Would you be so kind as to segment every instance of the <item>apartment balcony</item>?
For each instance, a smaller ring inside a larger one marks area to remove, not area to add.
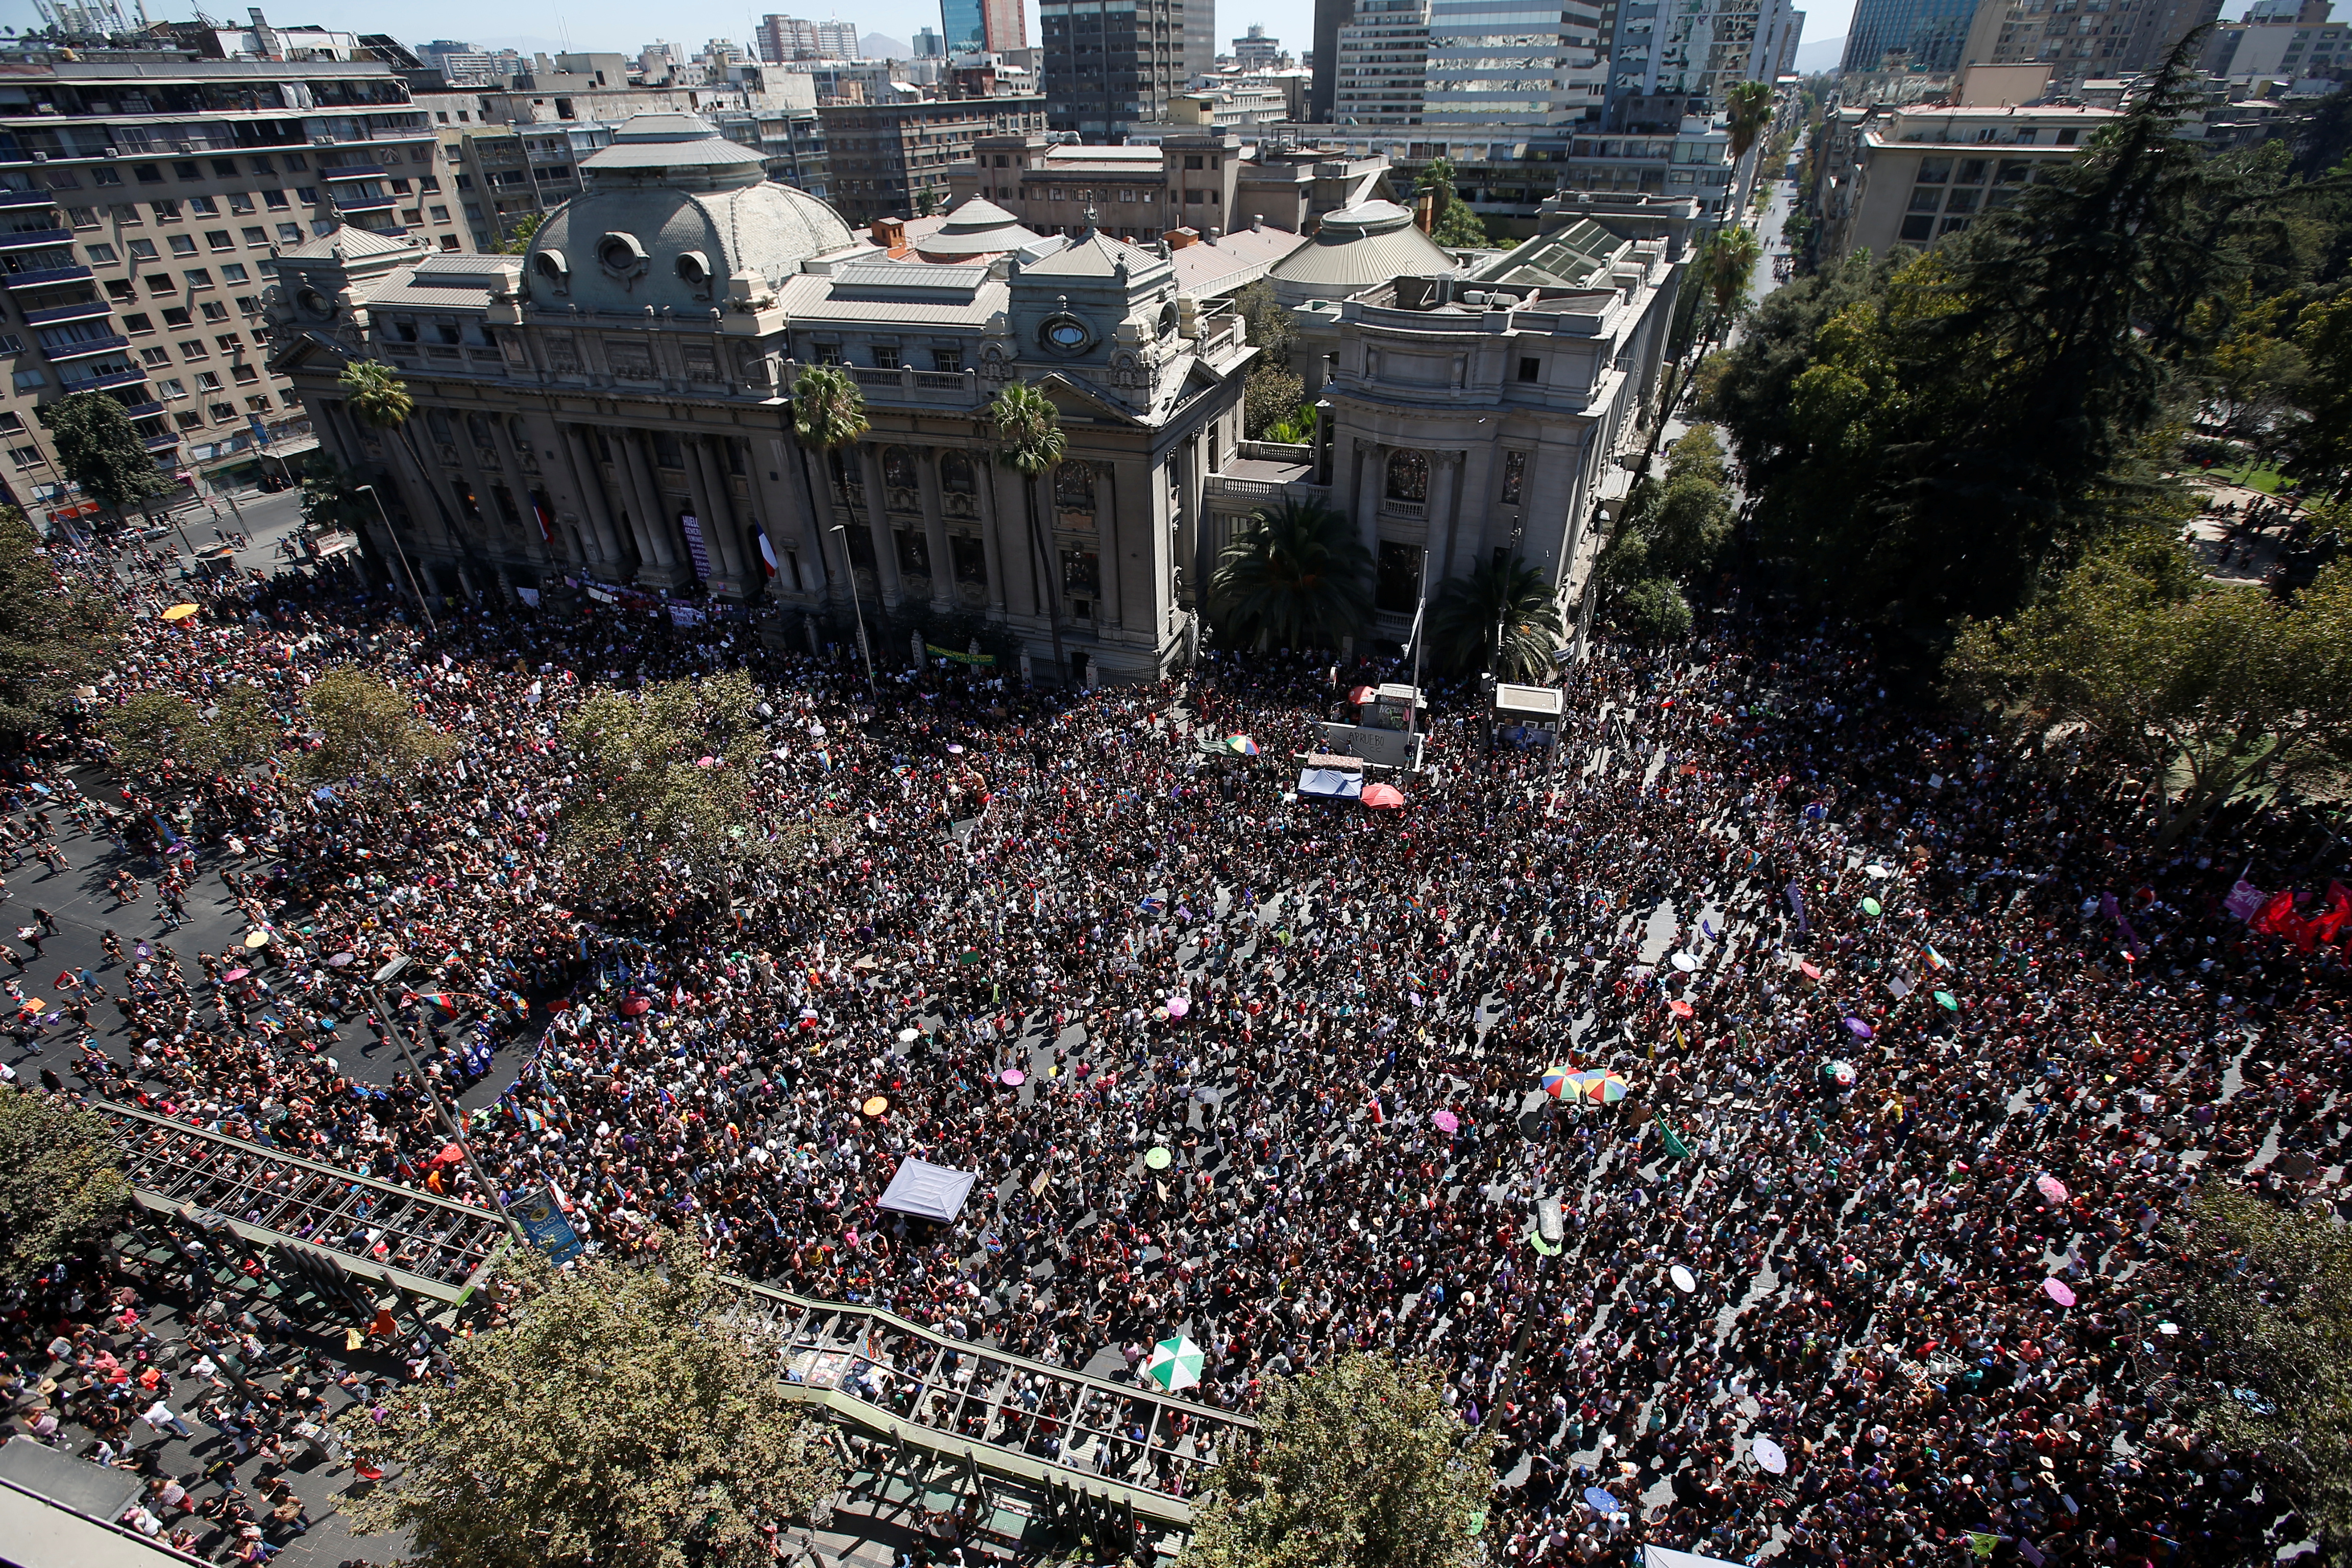
[[[390,194],[370,195],[331,191],[330,195],[332,205],[338,212],[350,213],[383,211],[396,208],[404,198]]]
[[[79,378],[61,376],[61,383],[69,394],[113,387],[144,384],[146,374],[142,368],[128,367],[100,373]]]
[[[327,182],[385,177],[385,168],[376,164],[344,164],[332,168],[320,171],[320,177]]]
[[[26,325],[37,327],[74,321],[111,317],[113,307],[111,302],[104,300],[95,300],[89,301],[22,312]]]
[[[94,354],[125,350],[130,346],[130,339],[118,334],[110,334],[103,337],[79,341],[55,347],[44,345],[44,352],[52,363],[88,357]]]
[[[60,227],[0,232],[0,251],[37,248],[52,248],[70,245],[73,237],[72,231]]]
[[[51,192],[0,190],[0,210],[46,206],[54,206],[58,205],[56,196]]]
[[[11,272],[0,271],[0,285],[11,288],[29,288],[89,279],[93,276],[89,268],[77,265],[65,267]]]
[[[147,437],[143,443],[146,449],[152,453],[159,453],[178,447],[182,442],[182,437],[176,433],[166,433],[162,435]]]

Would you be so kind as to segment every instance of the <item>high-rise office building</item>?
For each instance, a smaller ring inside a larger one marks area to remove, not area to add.
[[[1135,125],[1165,121],[1170,95],[1182,90],[1188,79],[1187,47],[1192,32],[1187,7],[1210,0],[1119,0],[1116,10],[1109,0],[1041,0],[1040,10],[1048,128],[1075,133],[1090,142],[1118,142]]]
[[[2155,69],[2184,36],[2218,17],[2221,0],[2126,0],[2102,14],[2079,10],[2071,0],[1980,0],[1974,15],[1960,63],[2041,65],[2049,68],[2047,94],[2067,93],[2085,79],[2129,77]]]
[[[1211,74],[1215,70],[1215,0],[1183,0],[1182,67],[1185,82]]]
[[[981,52],[984,47],[985,26],[982,0],[940,0],[941,29],[949,56]]]
[[[1348,23],[1353,12],[1352,0],[1316,0],[1314,17],[1307,120],[1317,124],[1332,121],[1335,103],[1339,30]]]
[[[1332,122],[1344,125],[1417,125],[1423,121],[1429,57],[1429,12],[1427,0],[1358,0],[1353,16],[1338,32]]]
[[[1282,51],[1279,38],[1267,37],[1262,25],[1252,24],[1244,36],[1231,39],[1234,62],[1244,73],[1283,68],[1287,63],[1287,57]]]
[[[1785,0],[1682,0],[1664,5],[1654,0],[1627,0],[1612,30],[1609,93],[1613,104],[1678,98],[1688,111],[1708,113],[1722,109],[1728,88],[1741,81],[1773,81],[1793,49],[1792,37],[1802,18]],[[1619,119],[1643,119],[1639,112]]]
[[[1841,68],[1848,72],[1875,72],[1891,69],[1935,73],[1953,72],[1962,63],[1978,0],[1859,0],[1850,26]]]
[[[764,17],[755,37],[761,58],[773,64],[810,59],[855,59],[861,57],[856,23],[809,20],[771,14]]]
[[[984,46],[989,52],[1005,54],[1028,47],[1024,0],[982,0]]]
[[[1447,123],[1466,126],[1559,125],[1599,117],[1608,69],[1600,47],[1601,8],[1590,0],[1435,0],[1430,6],[1426,98]]]

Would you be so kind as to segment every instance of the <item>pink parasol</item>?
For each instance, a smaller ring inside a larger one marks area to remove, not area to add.
[[[1188,1015],[1190,1008],[1189,999],[1181,994],[1175,994],[1168,999],[1166,1005],[1170,1016],[1173,1018],[1182,1018]]]
[[[1020,1068],[1006,1068],[1000,1075],[1000,1081],[1008,1087],[1017,1087],[1025,1082],[1025,1073]]]
[[[2068,1189],[2053,1176],[2044,1173],[2036,1178],[2035,1186],[2043,1197],[2053,1204],[2063,1203],[2069,1198]]]
[[[251,972],[248,968],[239,967],[225,972],[221,977],[224,983],[234,982],[247,977]]]
[[[1457,1116],[1450,1110],[1441,1110],[1432,1113],[1432,1122],[1440,1130],[1448,1133],[1453,1133],[1458,1130],[1459,1123]]]
[[[2054,1302],[2062,1307],[2071,1307],[2076,1303],[2076,1293],[2063,1281],[2054,1277],[2049,1277],[2043,1282],[2043,1290]]]
[[[1405,805],[1405,797],[1400,790],[1387,784],[1373,784],[1363,788],[1360,799],[1364,807],[1378,809],[1399,809]]]

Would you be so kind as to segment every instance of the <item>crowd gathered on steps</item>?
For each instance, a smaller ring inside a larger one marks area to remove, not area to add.
[[[466,1027],[427,1000],[414,1005],[441,1089],[512,1079],[472,1121],[472,1155],[506,1198],[551,1186],[591,1246],[624,1254],[685,1229],[735,1271],[814,1297],[874,1304],[1019,1355],[1136,1375],[1150,1343],[1182,1330],[1206,1352],[1198,1400],[1250,1413],[1266,1385],[1352,1351],[1431,1358],[1454,1410],[1499,1443],[1491,1549],[1515,1564],[1621,1561],[1641,1542],[1801,1563],[1940,1562],[1996,1538],[2034,1563],[2211,1562],[2298,1531],[2260,1458],[2200,1442],[2148,1391],[2150,1357],[2167,1358],[2164,1224],[2200,1184],[2247,1182],[2285,1204],[2328,1204],[2341,1173],[2342,950],[2258,935],[2228,901],[2241,878],[2325,884],[2342,847],[2281,807],[2163,847],[2112,772],[2021,755],[1890,681],[1867,640],[1745,614],[1666,650],[1601,646],[1564,673],[1568,716],[1553,747],[1486,751],[1467,686],[1433,689],[1425,763],[1394,812],[1301,798],[1290,784],[1357,672],[1313,657],[1210,657],[1179,685],[1043,692],[959,665],[884,674],[759,647],[744,631],[490,615],[446,620],[437,638],[333,584],[286,576],[177,626],[141,621],[101,694],[258,686],[300,737],[303,687],[337,664],[379,673],[462,746],[399,791],[317,791],[289,777],[120,777],[112,825],[153,876],[212,861],[271,945],[184,957],[142,934],[125,963],[56,980],[91,1016],[47,1029],[46,1088],[118,1100],[470,1202],[485,1201],[408,1077],[374,1087],[341,1070],[355,1038],[388,1028],[351,978],[408,954],[407,994],[468,998]],[[766,700],[753,829],[790,847],[780,860],[729,877],[656,874],[618,891],[582,881],[559,837],[572,772],[559,727],[587,693],[741,668]],[[56,738],[14,795],[24,830],[106,828],[61,766],[104,750],[91,735]],[[907,1155],[980,1173],[961,1221],[933,1227],[873,1206]],[[1544,1092],[1555,1067],[1590,1075],[1601,1103]]]

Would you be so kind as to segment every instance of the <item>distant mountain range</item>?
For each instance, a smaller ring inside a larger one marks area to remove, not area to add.
[[[1834,37],[1801,42],[1795,55],[1795,69],[1800,76],[1838,69],[1848,39],[1843,36]]]
[[[907,42],[877,33],[863,36],[859,41],[860,53],[866,58],[870,58],[904,60],[912,58],[912,47]]]

